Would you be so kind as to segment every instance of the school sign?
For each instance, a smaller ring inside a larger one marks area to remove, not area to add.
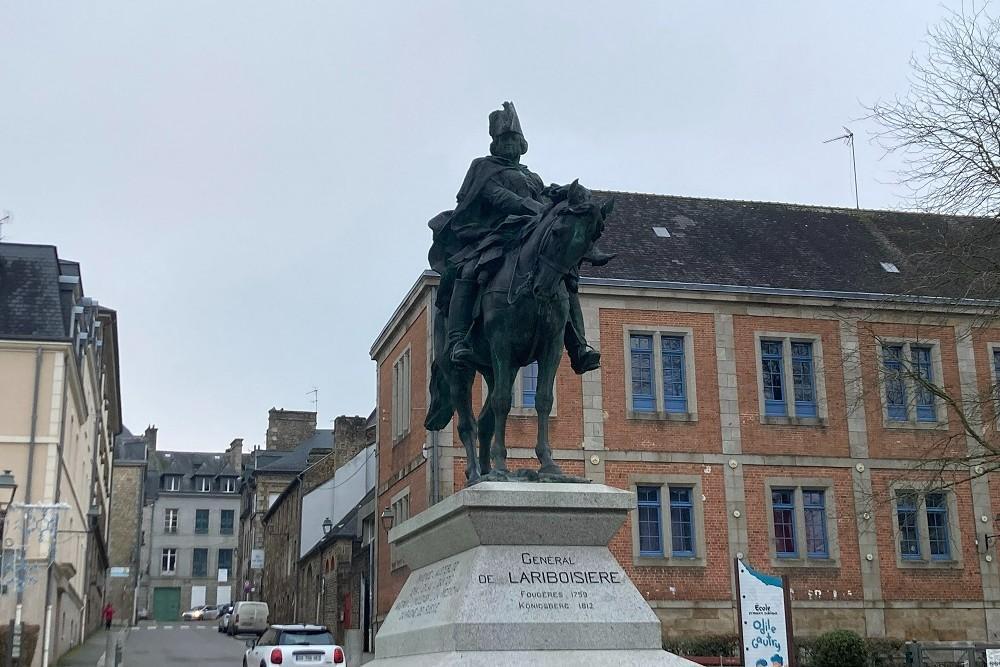
[[[794,667],[794,652],[792,646],[792,631],[789,602],[784,578],[759,573],[737,558],[735,563],[738,592],[737,598],[739,611],[741,643],[743,647],[744,665],[748,667]]]

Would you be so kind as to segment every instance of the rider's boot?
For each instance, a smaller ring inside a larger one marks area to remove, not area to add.
[[[476,280],[463,279],[459,278],[455,280],[454,288],[450,303],[448,319],[448,339],[451,350],[450,357],[452,363],[461,366],[470,366],[474,360],[474,353],[467,341],[466,337],[472,324],[473,311],[478,289],[478,284]]]
[[[569,354],[572,368],[576,374],[581,375],[589,371],[595,370],[600,367],[600,353],[592,348],[586,341],[582,310],[579,301],[579,295],[575,292],[571,291],[569,295],[570,317],[564,332],[564,343]]]

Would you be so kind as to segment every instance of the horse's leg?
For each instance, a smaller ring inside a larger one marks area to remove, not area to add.
[[[485,475],[489,473],[491,468],[490,450],[494,434],[495,419],[490,400],[493,393],[493,383],[492,374],[487,371],[484,376],[488,390],[484,405],[479,415],[478,426],[479,450],[479,462],[481,474]]]
[[[457,426],[460,439],[465,448],[467,461],[466,469],[467,487],[475,483],[480,479],[476,448],[477,441],[476,430],[476,421],[472,410],[471,389],[475,374],[472,370],[458,369],[452,367],[452,373],[451,394],[452,402],[455,407],[457,416]]]
[[[494,380],[494,384],[490,393],[490,405],[494,418],[494,434],[491,452],[491,458],[494,469],[499,472],[507,472],[505,437],[506,422],[511,408],[512,390],[513,382],[516,371],[512,364],[509,345],[495,344],[499,341],[494,341],[491,352]]]
[[[549,342],[539,351],[538,360],[538,373],[535,398],[535,408],[537,415],[537,438],[535,452],[540,464],[539,473],[561,474],[563,470],[553,461],[549,439],[549,424],[554,395],[554,382],[562,352],[562,339],[557,337],[550,337]]]

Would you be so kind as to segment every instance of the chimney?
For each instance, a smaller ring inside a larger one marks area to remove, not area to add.
[[[239,474],[241,471],[242,458],[243,438],[237,438],[232,440],[226,451],[226,455],[229,463]]]
[[[334,446],[336,458],[335,468],[339,468],[366,447],[367,442],[366,431],[367,418],[358,416],[339,416],[334,421]]]
[[[154,425],[149,425],[144,432],[144,438],[146,443],[147,453],[156,452],[157,448],[157,427]]]
[[[287,451],[316,434],[316,412],[308,411],[295,411],[272,408],[269,412],[268,426],[265,438],[265,450]]]

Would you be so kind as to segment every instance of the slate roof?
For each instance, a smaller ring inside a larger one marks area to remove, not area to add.
[[[595,198],[616,197],[615,210],[609,217],[600,245],[604,251],[617,253],[618,257],[603,267],[582,266],[581,277],[602,281],[663,281],[679,283],[876,294],[996,298],[996,284],[979,284],[967,279],[922,282],[928,252],[947,244],[960,244],[964,239],[990,237],[992,246],[984,253],[995,259],[1000,256],[1000,237],[994,219],[944,216],[904,212],[848,209],[778,203],[711,199],[634,193],[594,191]],[[888,273],[880,262],[892,262],[900,273]],[[658,236],[653,227],[665,228],[670,237]]]
[[[308,467],[309,454],[315,449],[327,449],[332,451],[334,446],[334,431],[330,429],[317,429],[314,435],[298,444],[292,449],[284,453],[281,457],[267,463],[262,463],[258,460],[257,472],[299,473]]]
[[[69,336],[68,324],[72,306],[72,290],[60,285],[59,275],[79,275],[79,265],[71,262],[60,262],[55,246],[6,243],[0,243],[0,335],[9,338],[45,340],[66,340]]]
[[[160,477],[165,474],[181,475],[180,493],[195,493],[195,486],[194,477],[199,476],[217,477],[228,467],[227,456],[222,454],[199,452],[157,451],[149,453],[149,460],[147,470],[147,495],[158,495],[161,491]],[[237,477],[234,469],[230,476]]]
[[[123,426],[122,431],[115,439],[113,460],[116,462],[142,462],[146,460],[146,440],[144,436],[136,436]]]

